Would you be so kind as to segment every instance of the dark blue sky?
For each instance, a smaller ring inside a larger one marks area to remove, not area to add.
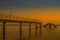
[[[52,6],[50,7],[60,6],[60,0],[0,0],[0,8],[3,7],[1,8],[6,7],[12,7],[23,8],[27,8],[25,7],[31,8],[35,8],[44,7],[48,7]]]

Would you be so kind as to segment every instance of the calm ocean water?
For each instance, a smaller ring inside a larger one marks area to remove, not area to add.
[[[40,28],[38,26],[37,35],[37,40],[60,40],[60,26],[57,26],[57,28],[53,30],[50,31],[49,29],[46,29],[42,27],[42,33],[41,31],[42,34],[40,36]],[[6,37],[5,35],[6,39],[7,40],[19,40],[19,24],[17,23],[18,24],[14,23],[13,24],[9,23],[11,24],[7,23],[5,29],[6,27]],[[29,27],[27,23],[23,23],[22,28],[22,40],[29,40]],[[31,40],[35,40],[36,39],[35,34],[35,30],[36,32],[35,28],[35,24],[31,24],[33,25],[31,29],[32,33],[31,34]],[[3,36],[2,37],[3,33],[2,35],[3,31],[2,33],[3,29],[2,31],[3,26],[2,28],[2,23],[0,23],[0,40],[4,39],[2,38]]]

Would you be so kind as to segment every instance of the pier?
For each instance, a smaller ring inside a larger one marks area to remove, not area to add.
[[[20,24],[19,28],[20,26],[20,40],[23,40],[21,39],[22,37],[22,23],[28,23],[29,25],[29,39],[31,40],[31,24],[34,23],[35,23],[36,27],[36,31],[35,34],[37,38],[37,24],[41,25],[39,24],[41,24],[39,21],[30,19],[25,18],[21,17],[11,16],[12,15],[2,14],[1,12],[0,17],[0,23],[4,24],[3,25],[3,40],[5,40],[5,31],[6,23],[19,23]],[[41,26],[39,26],[40,28],[40,32],[41,30]],[[16,18],[15,19],[15,17],[16,17]]]

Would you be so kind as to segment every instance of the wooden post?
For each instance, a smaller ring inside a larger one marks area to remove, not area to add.
[[[31,21],[29,24],[29,40],[31,40]]]
[[[4,21],[3,24],[3,40],[5,40],[5,27],[6,21]]]
[[[39,23],[40,25],[40,33],[39,31],[40,37],[42,33],[42,29],[41,25],[42,27],[41,23]]]
[[[22,40],[22,22],[20,22],[20,40]]]
[[[36,35],[35,33],[36,36],[36,40],[37,38],[37,22],[36,25]]]

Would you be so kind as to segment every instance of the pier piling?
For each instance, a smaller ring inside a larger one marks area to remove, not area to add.
[[[3,40],[5,40],[5,27],[6,21],[4,21],[3,24]]]
[[[29,24],[29,40],[31,40],[31,21]]]
[[[20,22],[20,40],[22,40],[22,22]]]

